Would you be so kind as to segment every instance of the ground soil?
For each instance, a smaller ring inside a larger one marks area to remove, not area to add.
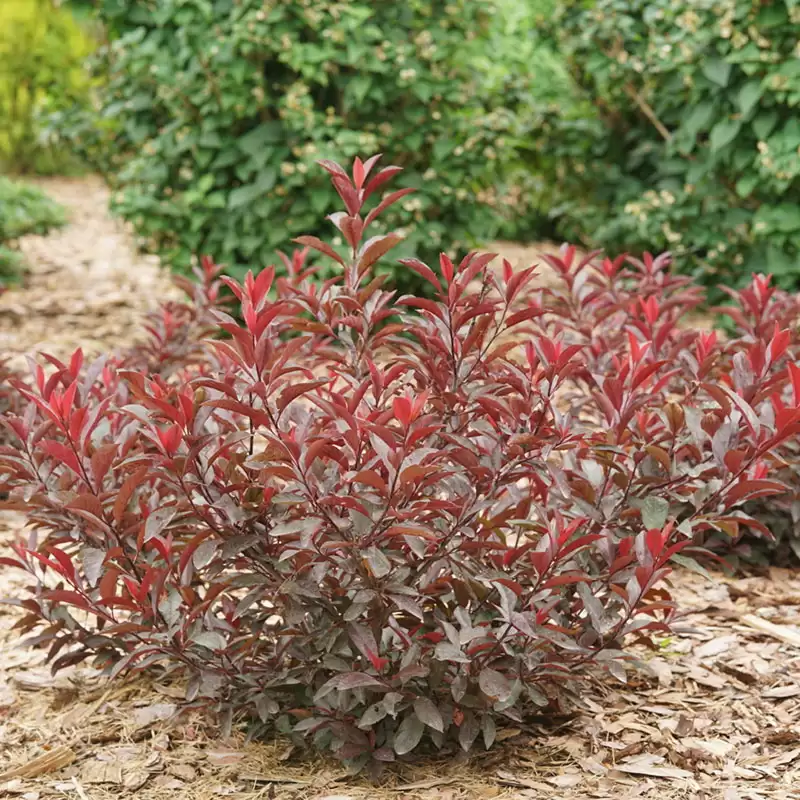
[[[238,735],[223,741],[208,718],[176,715],[183,687],[144,678],[109,684],[87,668],[72,668],[52,677],[40,652],[22,648],[13,626],[20,614],[14,607],[0,606],[0,795],[28,800],[117,798],[288,798],[327,800],[402,798],[454,800],[461,798],[602,798],[800,799],[800,574],[775,568],[763,576],[736,579],[715,574],[713,581],[687,571],[672,576],[673,590],[686,613],[676,633],[654,653],[641,651],[642,665],[624,684],[610,679],[588,683],[567,697],[573,716],[557,720],[535,720],[500,733],[501,743],[488,753],[394,767],[379,786],[346,775],[338,764],[296,751],[282,740],[245,745]],[[64,357],[80,345],[91,355],[134,340],[141,315],[171,293],[169,281],[154,260],[137,255],[128,236],[106,213],[107,190],[97,180],[44,182],[45,189],[72,209],[73,221],[63,231],[21,242],[32,268],[25,285],[0,297],[0,351],[19,360],[44,349]],[[24,517],[0,511],[0,551],[24,532]],[[23,579],[7,570],[0,574],[0,596],[18,595]],[[511,261],[523,264],[542,249],[503,246]]]

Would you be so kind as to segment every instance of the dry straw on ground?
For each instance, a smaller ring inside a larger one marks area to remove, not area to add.
[[[72,668],[52,678],[40,652],[21,649],[13,626],[19,615],[15,608],[0,606],[0,796],[29,800],[137,798],[141,800],[235,798],[427,800],[627,798],[729,800],[800,799],[800,575],[774,569],[769,575],[735,580],[716,575],[712,582],[687,571],[674,575],[675,595],[687,613],[675,635],[656,653],[641,653],[646,667],[623,684],[609,681],[588,686],[568,698],[571,713],[558,720],[531,720],[523,728],[502,730],[499,747],[470,758],[396,766],[379,787],[346,775],[338,764],[293,749],[283,740],[244,745],[240,737],[222,742],[206,718],[176,715],[183,688],[144,678],[108,684],[87,668]],[[131,339],[139,316],[168,292],[168,281],[153,262],[136,256],[123,232],[105,213],[106,191],[98,182],[46,182],[45,189],[75,210],[74,222],[61,233],[26,240],[22,245],[33,264],[28,285],[0,299],[0,348],[15,355],[46,349],[65,356],[78,344],[95,353]],[[23,534],[24,518],[7,512],[0,516],[0,546]],[[0,596],[17,594],[23,578],[4,569],[0,574]],[[526,264],[537,249],[504,250],[515,264]]]

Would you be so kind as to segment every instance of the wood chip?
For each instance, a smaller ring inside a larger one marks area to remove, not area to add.
[[[240,762],[244,757],[244,753],[232,750],[211,750],[206,752],[206,757],[209,763],[215,766],[226,766]]]
[[[625,765],[616,765],[615,770],[628,774],[652,777],[680,779],[694,779],[694,774],[686,770],[668,766],[641,764],[643,765],[631,764]]]
[[[186,782],[192,782],[197,776],[197,771],[191,764],[178,762],[180,763],[171,764],[168,768],[168,772],[172,775]]]
[[[546,792],[552,796],[553,787],[546,783],[529,779],[506,771],[499,771],[495,774],[499,782],[504,785],[521,788],[526,788]]]
[[[391,791],[400,792],[419,791],[457,783],[459,779],[453,778],[438,778],[409,784],[405,784],[395,787],[391,787]]]
[[[737,641],[737,636],[727,636],[715,638],[694,649],[694,655],[702,659],[714,657],[730,649]]]
[[[33,778],[62,769],[75,761],[77,755],[70,747],[58,747],[35,758],[17,767],[8,770],[0,775],[0,782],[9,780],[13,778]]]
[[[688,737],[683,739],[682,744],[687,747],[703,751],[715,757],[721,758],[727,755],[733,749],[733,745],[729,742],[719,739],[701,739],[693,737]]]
[[[760,632],[778,639],[794,646],[800,647],[800,632],[786,626],[773,623],[761,617],[752,614],[748,614],[741,617],[741,621],[746,625]]]
[[[246,783],[288,784],[297,785],[307,785],[312,782],[287,776],[264,775],[256,773],[244,773],[238,776],[240,780]]]
[[[793,697],[800,695],[800,684],[790,684],[792,685],[778,686],[767,689],[762,692],[762,697],[773,698],[778,698],[783,699]]]
[[[87,784],[123,784],[122,766],[118,762],[108,761],[92,760],[84,763],[81,769],[81,780]]]
[[[150,779],[150,773],[144,770],[137,769],[124,773],[123,783],[124,787],[130,791],[136,791],[142,787]]]
[[[136,709],[134,713],[134,721],[138,727],[144,727],[153,724],[154,722],[167,720],[175,714],[177,709],[176,705],[171,703],[158,703]]]

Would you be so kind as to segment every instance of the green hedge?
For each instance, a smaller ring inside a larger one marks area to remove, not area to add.
[[[561,233],[614,249],[668,248],[677,254],[677,263],[709,284],[741,284],[752,271],[769,271],[788,289],[799,286],[798,252],[800,248],[800,127],[800,5],[792,0],[768,3],[734,0],[566,0],[558,3],[549,28],[573,76],[573,97],[559,108],[535,108],[529,119],[529,167],[547,188],[534,202],[556,215]]]
[[[100,159],[115,185],[114,209],[131,222],[140,238],[182,270],[197,254],[210,253],[236,275],[246,265],[273,263],[275,248],[286,246],[293,235],[318,232],[320,215],[336,207],[335,194],[313,162],[321,158],[347,159],[383,152],[385,162],[405,167],[400,183],[420,190],[385,216],[385,226],[408,231],[403,254],[430,255],[441,247],[468,246],[491,239],[517,211],[502,189],[514,153],[507,140],[514,130],[514,116],[493,93],[486,67],[487,48],[497,43],[494,2],[419,0],[379,3],[369,0],[280,0],[169,0],[134,2],[103,0],[99,15],[116,37],[104,60],[110,83],[102,98],[101,127],[86,126],[77,138]]]
[[[46,115],[89,104],[90,80],[84,64],[95,45],[69,11],[54,0],[3,0],[0,4],[0,169],[13,172],[54,173],[74,166],[71,155],[48,139],[41,121]]]
[[[28,234],[46,234],[50,229],[64,224],[66,220],[65,210],[37,188],[0,176],[0,284],[18,279],[23,266],[20,254],[12,247],[14,240]]]

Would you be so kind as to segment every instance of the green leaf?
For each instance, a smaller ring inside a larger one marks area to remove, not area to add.
[[[207,539],[200,544],[192,557],[192,563],[196,569],[201,569],[209,564],[215,555],[218,543],[212,539]]]
[[[412,751],[419,743],[424,732],[425,727],[422,721],[414,714],[409,714],[403,720],[395,736],[394,743],[394,750],[399,755],[404,755]]]
[[[383,701],[379,701],[370,706],[363,714],[358,723],[358,728],[365,730],[370,729],[388,714]]]
[[[646,497],[641,505],[641,512],[643,524],[648,530],[653,529],[662,529],[666,522],[669,510],[669,505],[668,501],[661,497],[651,495]]]
[[[778,112],[764,112],[755,117],[752,123],[752,129],[759,140],[764,140],[771,133],[778,121],[779,117]]]
[[[759,175],[748,175],[738,180],[736,186],[736,191],[739,196],[744,198],[750,195],[759,182]]]
[[[179,610],[182,604],[182,597],[174,588],[170,588],[166,596],[160,602],[158,606],[159,611],[166,621],[169,626],[178,621],[179,617]]]
[[[377,578],[381,578],[388,574],[391,570],[391,563],[384,553],[374,546],[367,549],[364,553],[364,558],[366,559],[373,574]]]
[[[223,143],[219,135],[214,131],[208,131],[201,134],[198,143],[201,147],[213,149],[221,148]]]
[[[260,172],[255,182],[232,190],[229,196],[228,203],[228,209],[233,210],[249,204],[268,192],[275,184],[277,177],[277,172],[273,167],[268,167]]]
[[[103,565],[106,555],[106,551],[100,549],[87,546],[82,549],[81,554],[81,558],[85,575],[91,587],[95,587],[99,581],[103,570]]]
[[[226,646],[226,640],[224,636],[218,632],[214,631],[203,631],[196,636],[191,640],[196,644],[207,648],[211,650],[223,650]]]
[[[385,688],[385,685],[376,677],[365,673],[351,672],[336,675],[325,683],[317,692],[315,696],[315,701],[318,701],[335,690],[341,691],[368,688]]]
[[[760,207],[754,218],[755,223],[763,222],[766,226],[768,232],[776,232],[787,233],[800,230],[800,206],[789,203],[785,203],[775,206],[771,206],[765,205]]]
[[[744,115],[747,116],[759,101],[762,95],[762,86],[760,80],[750,80],[742,86],[738,94],[738,104],[740,112]]]
[[[484,745],[487,750],[492,746],[496,738],[496,724],[493,717],[491,715],[487,714],[482,717],[481,728],[484,741]]]
[[[238,148],[244,153],[256,159],[263,156],[269,145],[281,142],[283,132],[280,122],[267,122],[260,125],[239,138],[237,144]]]
[[[144,541],[147,542],[153,537],[161,534],[177,513],[177,509],[173,506],[165,506],[157,509],[149,514],[145,524],[145,530]]]
[[[470,659],[466,657],[464,653],[458,647],[447,641],[443,641],[438,643],[435,649],[434,656],[437,660],[444,661],[453,661],[461,663],[469,663]]]
[[[681,555],[673,555],[670,560],[683,567],[691,571],[701,575],[710,581],[714,580],[707,569],[700,564],[694,559]]]
[[[700,132],[706,130],[708,124],[712,118],[715,106],[714,102],[701,102],[694,107],[684,122],[684,128],[694,137]]]
[[[717,152],[725,147],[732,142],[740,131],[742,123],[738,120],[721,120],[711,130],[709,139],[711,151]]]
[[[727,86],[732,68],[731,64],[721,59],[710,59],[703,64],[702,71],[707,78],[721,87]]]

